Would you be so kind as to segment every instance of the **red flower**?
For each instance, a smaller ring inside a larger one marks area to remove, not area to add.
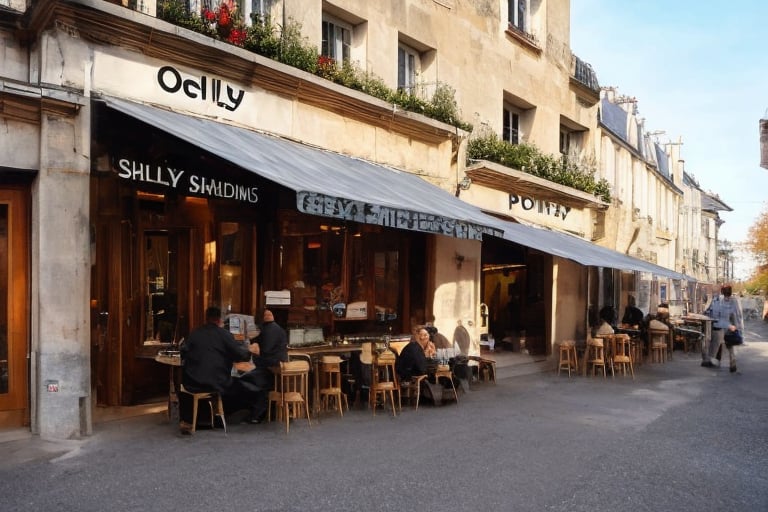
[[[225,8],[223,5],[219,15],[218,23],[223,26],[229,25],[231,21],[231,18],[228,9]]]
[[[231,43],[238,46],[242,46],[244,44],[246,37],[246,32],[243,30],[233,29],[230,34],[227,40]]]
[[[214,22],[216,19],[216,14],[212,11],[208,9],[204,9],[203,12],[203,18],[209,22]]]

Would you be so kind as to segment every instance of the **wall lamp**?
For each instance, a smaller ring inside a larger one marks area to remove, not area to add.
[[[472,183],[472,179],[465,175],[457,184],[456,193],[456,197],[458,197],[460,193],[460,191],[465,191],[469,189]]]

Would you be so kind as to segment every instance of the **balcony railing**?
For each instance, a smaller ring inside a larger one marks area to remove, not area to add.
[[[600,88],[597,76],[591,65],[581,59],[577,55],[572,55],[573,62],[572,69],[572,76],[575,80],[591,90],[599,94]]]

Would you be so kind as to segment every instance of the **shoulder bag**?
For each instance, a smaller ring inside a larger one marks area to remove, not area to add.
[[[741,345],[743,344],[743,337],[740,331],[738,330],[731,331],[727,330],[724,335],[724,339],[726,346],[730,346]]]

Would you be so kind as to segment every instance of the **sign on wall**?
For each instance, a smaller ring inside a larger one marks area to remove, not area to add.
[[[128,158],[120,158],[116,160],[119,178],[155,189],[167,189],[172,190],[182,195],[235,200],[254,204],[258,202],[258,188],[252,184],[239,183],[235,181],[205,176],[204,174],[164,163],[155,164]]]

